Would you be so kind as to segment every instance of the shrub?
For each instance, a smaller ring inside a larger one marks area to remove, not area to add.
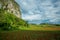
[[[3,30],[12,30],[19,29],[19,27],[26,26],[27,26],[27,22],[21,19],[16,17],[13,13],[10,13],[5,10],[0,9],[0,28]]]

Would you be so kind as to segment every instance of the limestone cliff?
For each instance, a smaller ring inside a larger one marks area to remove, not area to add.
[[[2,8],[3,9],[11,13],[12,13],[18,17],[21,18],[21,14],[19,6],[15,1],[16,0],[0,0],[0,10]]]

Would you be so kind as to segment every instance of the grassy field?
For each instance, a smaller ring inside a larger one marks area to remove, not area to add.
[[[60,40],[60,26],[48,25],[30,25],[26,27],[23,26],[18,28],[21,30],[11,31],[0,31],[0,40]]]
[[[18,27],[22,30],[40,30],[45,31],[43,30],[48,31],[48,30],[51,31],[55,30],[54,31],[56,30],[60,30],[60,26],[50,25],[30,25],[27,27]]]
[[[0,40],[60,40],[60,31],[33,31],[29,30],[31,31],[25,30],[21,30],[17,31],[1,31],[0,34]]]
[[[43,30],[48,31],[49,30],[50,31],[54,31],[52,30],[56,31],[54,30],[60,30],[60,27],[20,27],[21,30],[40,30],[45,31]]]

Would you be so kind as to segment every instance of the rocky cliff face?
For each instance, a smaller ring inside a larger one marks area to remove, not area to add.
[[[21,18],[21,14],[19,6],[15,1],[16,0],[0,0],[0,10],[1,8],[9,12],[14,14],[15,15],[19,18]]]

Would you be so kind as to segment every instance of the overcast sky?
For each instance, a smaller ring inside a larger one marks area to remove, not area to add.
[[[60,0],[16,0],[20,6],[21,8],[22,15],[22,19],[27,20],[32,23],[44,23],[42,22],[51,23],[59,23],[60,25]]]

